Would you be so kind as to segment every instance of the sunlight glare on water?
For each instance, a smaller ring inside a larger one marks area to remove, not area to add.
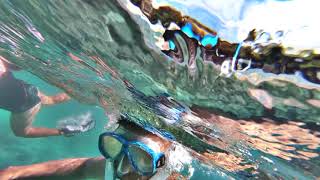
[[[115,120],[124,114],[136,123],[177,143],[178,154],[172,154],[173,159],[169,159],[167,169],[152,178],[161,180],[167,173],[178,172],[191,179],[315,179],[320,177],[319,169],[320,125],[320,57],[319,50],[320,40],[317,34],[320,30],[317,21],[319,16],[318,1],[289,0],[285,1],[269,0],[229,0],[196,1],[162,0],[124,0],[38,1],[0,0],[0,57],[18,65],[28,72],[15,73],[16,76],[49,92],[63,90],[75,100],[63,106],[41,112],[38,119],[50,119],[42,122],[42,125],[54,126],[52,119],[59,119],[62,123],[68,119],[74,121],[79,117],[97,120],[95,129],[89,133],[67,139],[57,137],[38,141],[30,140],[25,142],[13,136],[9,130],[1,131],[0,144],[7,144],[2,151],[5,156],[0,155],[0,169],[15,165],[23,165],[57,159],[99,155],[96,144],[99,134],[106,125],[106,119]],[[57,146],[46,152],[52,140],[57,142]],[[4,129],[9,127],[9,122],[3,120],[0,126]],[[6,112],[0,111],[2,119],[10,119]],[[70,143],[77,148],[71,150]]]

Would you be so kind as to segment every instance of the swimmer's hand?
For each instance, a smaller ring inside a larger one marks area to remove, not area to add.
[[[67,136],[72,136],[81,133],[86,132],[94,128],[95,124],[95,122],[93,118],[92,117],[91,113],[87,112],[87,113],[74,117],[70,117],[59,121],[57,127],[60,131],[62,135]]]

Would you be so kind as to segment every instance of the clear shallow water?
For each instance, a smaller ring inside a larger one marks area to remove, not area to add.
[[[1,150],[0,161],[1,159],[0,168],[2,169],[8,166],[19,165],[24,165],[51,160],[75,157],[97,156],[100,154],[96,147],[97,137],[102,130],[106,119],[102,110],[96,107],[80,104],[74,100],[60,105],[42,108],[36,118],[34,125],[55,128],[58,121],[66,118],[67,117],[74,117],[79,114],[91,112],[98,125],[94,130],[84,134],[70,138],[60,137],[52,137],[46,138],[30,139],[15,137],[10,128],[9,119],[9,112],[1,110],[0,114],[1,120]],[[49,85],[38,78],[26,72],[20,72],[15,75],[20,78],[37,86],[42,91],[47,94],[54,94],[62,91]]]
[[[228,117],[248,120],[240,123],[240,129],[233,130],[245,132],[248,136],[235,135],[232,129],[223,129],[227,122],[234,122],[227,119],[210,121],[215,125],[214,129],[223,131],[222,139],[227,143],[241,142],[240,145],[251,146],[258,151],[250,149],[250,154],[242,151],[247,149],[239,147],[235,151],[241,154],[244,159],[256,163],[261,170],[276,178],[281,176],[287,179],[294,177],[311,179],[319,176],[316,170],[319,166],[319,157],[304,159],[300,156],[295,156],[297,149],[288,148],[296,146],[306,152],[318,153],[318,127],[313,124],[319,122],[319,90],[317,84],[307,82],[302,79],[296,81],[294,76],[280,75],[271,80],[267,79],[275,75],[250,71],[242,78],[222,78],[215,80],[219,72],[212,64],[197,61],[199,69],[196,76],[190,77],[188,67],[175,64],[156,47],[154,35],[160,35],[153,31],[147,21],[141,19],[140,15],[129,15],[113,1],[92,3],[85,1],[78,2],[70,1],[48,2],[44,3],[33,1],[26,3],[19,1],[1,1],[1,34],[0,53],[11,60],[44,80],[69,92],[76,99],[85,104],[97,104],[97,95],[101,95],[112,104],[111,113],[116,109],[127,110],[117,103],[124,102],[129,104],[132,100],[122,83],[111,78],[109,73],[100,76],[82,63],[76,61],[75,55],[91,66],[104,71],[100,66],[93,63],[91,56],[97,56],[120,73],[122,78],[128,79],[140,90],[149,95],[153,95],[157,92],[166,92],[175,98],[190,106],[195,105],[210,108],[214,113]],[[9,130],[1,136],[4,142],[11,141],[16,142],[7,147],[7,156],[16,157],[9,161],[3,155],[4,160],[2,166],[25,164],[67,157],[90,156],[98,155],[95,143],[97,136],[102,130],[105,118],[101,110],[93,106],[82,105],[75,102],[71,102],[64,105],[43,109],[39,115],[36,122],[53,128],[57,119],[87,111],[92,111],[100,126],[90,133],[77,137],[65,139],[61,137],[36,140],[26,140],[13,137]],[[305,122],[313,122],[307,128],[313,128],[315,132],[305,131],[298,125],[285,126],[277,131],[278,124],[261,122],[261,118],[271,118],[277,121],[295,120]],[[209,168],[212,173],[207,174],[208,169],[201,169],[196,170],[193,178],[228,178],[215,169]],[[53,141],[57,141],[57,149],[47,149],[47,145]],[[235,174],[222,170],[229,175],[238,178],[244,177],[240,174]],[[44,86],[45,92],[52,93],[57,90]],[[271,135],[274,131],[284,136],[278,139]],[[41,87],[42,82],[30,78],[36,85]],[[83,145],[83,138],[88,138],[89,145]],[[269,164],[262,155],[274,162]],[[78,148],[69,149],[70,143]],[[20,148],[25,146],[24,142],[28,142],[28,148]],[[4,126],[8,127],[8,122],[3,120]],[[4,113],[4,119],[8,119],[8,114]],[[267,152],[265,146],[269,146],[271,150]],[[220,28],[212,27],[219,32]],[[124,5],[129,2],[121,1]],[[107,87],[112,90],[106,92]],[[4,138],[7,133],[9,138]],[[307,145],[313,145],[310,149]],[[26,152],[28,156],[22,156]]]

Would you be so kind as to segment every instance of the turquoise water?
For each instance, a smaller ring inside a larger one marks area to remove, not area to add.
[[[84,133],[70,137],[66,137],[62,136],[58,137],[34,138],[23,138],[14,136],[10,128],[9,119],[10,113],[3,110],[0,111],[1,122],[0,123],[1,130],[0,135],[1,150],[0,159],[0,169],[3,169],[9,166],[30,165],[31,164],[44,162],[52,160],[58,160],[68,158],[96,157],[101,155],[97,146],[98,137],[100,133],[105,131],[103,127],[108,119],[106,117],[103,110],[99,107],[86,105],[80,103],[75,100],[70,100],[70,101],[57,105],[43,107],[37,115],[33,125],[37,127],[42,127],[55,128],[58,121],[66,118],[67,117],[73,117],[80,114],[88,112],[92,113],[93,118],[96,122],[96,125],[94,129]],[[48,95],[53,95],[62,91],[61,90],[48,84],[37,77],[27,72],[22,71],[14,73],[16,77],[38,87],[42,92]],[[202,167],[195,164],[194,165],[197,169],[193,177],[195,179],[199,178],[204,179],[228,179],[226,174],[220,174],[223,172],[220,168],[213,172],[210,168],[204,166]]]
[[[75,157],[94,157],[100,154],[97,148],[97,137],[102,131],[106,118],[104,115],[103,110],[93,106],[82,105],[74,100],[55,106],[43,107],[38,114],[34,122],[35,126],[55,128],[58,121],[65,118],[87,112],[91,112],[97,123],[97,125],[95,129],[87,133],[68,138],[62,136],[58,137],[39,138],[33,139],[15,137],[10,128],[9,119],[10,112],[2,110],[0,112],[1,116],[1,120],[0,124],[1,128],[0,137],[1,148],[0,161],[0,169],[4,168],[8,166],[20,165],[24,165],[52,160]],[[59,89],[49,85],[33,75],[25,72],[20,72],[16,75],[25,81],[37,86],[43,92],[49,95],[54,95],[55,93],[62,92]]]
[[[38,87],[45,94],[52,95],[66,90],[74,100],[58,105],[42,108],[35,121],[34,126],[55,127],[58,121],[84,113],[90,112],[96,122],[96,127],[89,132],[72,137],[55,137],[31,139],[15,137],[9,127],[9,112],[0,110],[0,143],[1,147],[0,160],[0,170],[9,166],[23,165],[52,160],[74,157],[98,157],[97,139],[108,121],[98,100],[106,100],[110,105],[107,109],[107,114],[127,113],[133,117],[136,124],[152,126],[175,137],[176,141],[196,151],[200,149],[222,149],[243,159],[240,164],[248,164],[256,166],[246,171],[232,172],[217,163],[206,166],[195,159],[184,167],[194,167],[194,173],[191,179],[244,179],[248,178],[269,179],[312,179],[319,178],[320,116],[320,85],[314,82],[319,76],[317,38],[307,42],[309,33],[298,30],[297,26],[287,19],[281,19],[289,30],[279,24],[272,16],[263,23],[249,19],[261,11],[254,11],[264,6],[269,8],[273,1],[241,1],[233,7],[234,0],[195,3],[191,1],[161,1],[190,16],[218,32],[217,36],[208,35],[211,46],[218,46],[222,40],[238,43],[234,47],[232,53],[219,56],[222,60],[245,58],[241,51],[247,47],[263,44],[267,48],[279,39],[259,43],[264,37],[248,44],[239,45],[244,39],[240,33],[247,33],[255,27],[273,31],[272,27],[299,33],[307,39],[298,45],[291,42],[292,35],[284,38],[282,51],[293,63],[286,66],[285,62],[278,63],[273,61],[277,56],[271,53],[261,60],[266,66],[251,69],[242,73],[235,72],[231,77],[220,76],[222,64],[206,61],[200,53],[200,46],[209,43],[204,41],[197,43],[193,67],[187,63],[177,63],[160,49],[157,40],[163,38],[164,29],[154,27],[137,7],[125,0],[95,1],[14,1],[0,0],[0,55],[26,70],[15,74],[19,78]],[[134,99],[122,81],[125,79],[133,84],[145,96],[153,96],[165,93],[196,112],[203,112],[184,119],[186,124],[181,123],[171,124],[153,110],[153,106],[143,99]],[[180,45],[185,57],[192,56],[187,51],[195,51],[189,47],[183,33],[193,40],[201,40],[200,36],[189,27],[188,31],[182,31],[175,34],[177,40],[168,42],[168,47],[172,50]],[[296,8],[292,1],[275,1],[275,12],[286,3],[288,8]],[[313,20],[301,15],[298,23],[314,28]],[[293,46],[299,50],[294,58],[285,53],[290,50]],[[284,70],[279,73],[271,70],[280,65]],[[225,49],[221,48],[213,54],[223,53]],[[311,71],[302,71],[307,66],[312,66]],[[310,75],[312,82],[303,75],[318,72]],[[294,73],[290,72],[295,66],[300,67]],[[315,54],[308,53],[311,48]],[[301,49],[307,52],[299,54]],[[249,59],[258,64],[258,60]],[[306,4],[302,9],[311,6]],[[272,71],[266,72],[268,68]]]

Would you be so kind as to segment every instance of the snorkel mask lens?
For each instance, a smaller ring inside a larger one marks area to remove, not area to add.
[[[163,153],[160,153],[153,150],[147,145],[141,142],[135,141],[137,142],[132,142],[128,147],[128,153],[131,159],[132,165],[138,170],[141,175],[151,175],[155,173],[157,168],[162,167],[165,163],[165,157]]]
[[[146,151],[135,145],[130,145],[128,148],[129,153],[131,158],[134,163],[134,164],[139,171],[140,171],[144,174],[152,174],[154,171],[153,157],[148,153]]]
[[[121,152],[123,147],[123,144],[116,138],[112,136],[103,136],[99,141],[100,149],[101,153],[107,158],[109,158],[113,159],[117,157]]]

